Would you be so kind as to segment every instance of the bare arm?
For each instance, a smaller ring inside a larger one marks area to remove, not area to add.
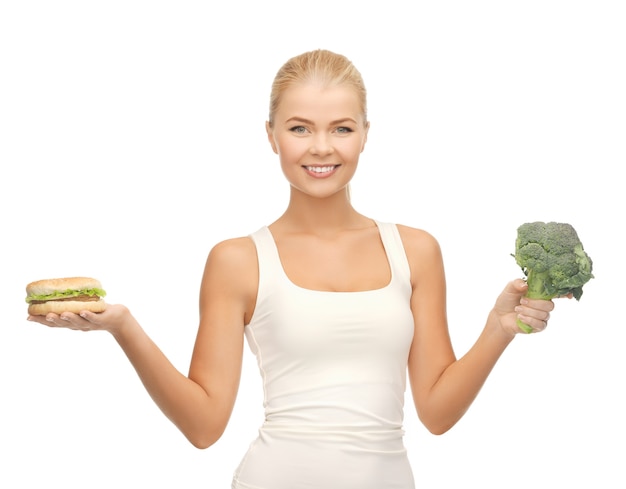
[[[519,309],[521,299],[526,289],[523,280],[512,281],[508,284],[498,298],[478,339],[466,354],[457,359],[453,351],[448,330],[446,310],[446,289],[444,268],[439,246],[433,237],[422,231],[401,227],[402,236],[410,261],[413,285],[411,304],[415,323],[415,334],[409,357],[408,369],[414,402],[420,419],[431,432],[437,434],[444,433],[457,423],[469,408],[501,355],[518,332],[516,319],[520,313],[538,330],[543,329],[554,305],[551,301],[531,301]]]
[[[110,332],[124,351],[149,394],[162,411],[197,448],[206,448],[219,439],[225,428],[233,408],[240,379],[243,348],[243,330],[246,318],[250,316],[256,291],[255,284],[257,280],[256,257],[252,242],[247,237],[218,244],[210,253],[206,263],[200,294],[200,323],[188,377],[178,371],[149,337],[125,306],[109,304],[103,313],[97,314],[86,312],[79,315],[69,313],[28,318],[43,324],[82,330],[105,330]]]

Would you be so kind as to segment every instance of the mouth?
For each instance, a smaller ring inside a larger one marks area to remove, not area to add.
[[[318,165],[316,166],[303,166],[304,169],[311,175],[318,178],[322,177],[326,177],[330,175],[335,172],[335,170],[341,165]]]

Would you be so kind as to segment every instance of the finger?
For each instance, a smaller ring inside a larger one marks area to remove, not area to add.
[[[548,324],[547,320],[542,320],[544,321],[541,321],[538,327],[534,328],[534,332],[536,333],[544,331],[547,327],[547,323]]]
[[[532,329],[532,333],[539,333],[543,331],[547,328],[547,322],[545,321],[541,321],[538,326],[533,326]]]
[[[61,316],[61,320],[67,321],[71,326],[69,326],[73,329],[84,331],[89,331],[93,330],[98,329],[97,324],[91,320],[97,316],[87,311],[82,311],[78,314],[70,313],[63,313]]]
[[[62,322],[57,314],[51,313],[46,314],[48,315],[42,316],[31,316],[32,320],[49,327],[66,327],[65,322]]]
[[[94,324],[98,324],[99,319],[99,315],[90,311],[81,311],[80,313],[80,317],[89,322]]]
[[[54,326],[48,320],[46,316],[34,315],[28,315],[27,320],[31,322],[35,322],[46,326]]]
[[[521,278],[508,282],[502,292],[496,300],[495,306],[498,311],[503,314],[509,313],[516,306],[520,304],[520,302],[527,290],[526,284]]]
[[[533,330],[544,330],[550,317],[550,313],[554,308],[552,301],[538,300],[531,300],[526,298],[522,298],[519,305],[517,305],[514,309],[517,314],[517,318]]]
[[[49,325],[53,326],[62,327],[66,328],[71,327],[67,314],[61,315],[50,313],[46,315],[46,320]]]
[[[520,305],[525,307],[529,310],[531,309],[539,311],[549,312],[553,310],[555,306],[554,302],[552,300],[534,299],[530,299],[526,297],[522,297],[520,300]]]
[[[543,321],[547,322],[550,317],[550,311],[539,310],[535,308],[526,307],[522,306],[519,306],[514,309],[518,314],[518,316],[524,316],[519,319],[535,319],[538,321]]]
[[[60,327],[68,328],[68,329],[85,331],[91,329],[88,322],[87,322],[78,315],[73,313],[68,312],[64,312],[58,315],[49,314],[46,318],[52,325]]]
[[[33,315],[29,315],[27,318],[28,321],[38,323],[48,327],[57,328],[64,328],[76,330],[84,330],[93,329],[90,325],[90,323],[79,316],[75,314],[65,312],[59,315],[54,313],[49,313],[45,316]]]
[[[530,329],[530,331],[524,329],[520,327],[521,330],[525,333],[533,332],[534,333],[540,332],[546,329],[548,324],[549,314],[539,318],[536,314],[531,315],[527,315],[519,313],[517,317],[522,323]],[[519,328],[519,322],[518,325]]]
[[[505,293],[521,296],[527,292],[527,284],[524,280],[520,279],[516,279],[507,283],[507,284],[504,290]]]
[[[517,279],[513,281],[512,280],[512,285],[519,293],[524,294],[526,293],[528,289],[528,285],[526,281],[522,279]]]

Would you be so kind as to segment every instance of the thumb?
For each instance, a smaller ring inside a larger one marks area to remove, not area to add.
[[[500,295],[497,298],[495,307],[498,312],[504,314],[513,312],[515,307],[519,305],[521,297],[527,292],[527,283],[522,279],[516,279],[507,283]]]
[[[516,293],[520,295],[524,295],[527,292],[528,286],[525,280],[521,279],[515,279],[508,284],[505,290],[511,293]]]

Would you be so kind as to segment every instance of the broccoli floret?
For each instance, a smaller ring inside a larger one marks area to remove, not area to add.
[[[514,257],[525,275],[528,286],[526,297],[548,300],[559,296],[563,296],[571,293],[576,300],[580,300],[583,292],[583,285],[594,277],[592,273],[593,264],[591,259],[585,251],[576,231],[570,224],[553,222],[531,222],[518,226]],[[529,326],[518,320],[518,326],[527,333],[533,331]]]

